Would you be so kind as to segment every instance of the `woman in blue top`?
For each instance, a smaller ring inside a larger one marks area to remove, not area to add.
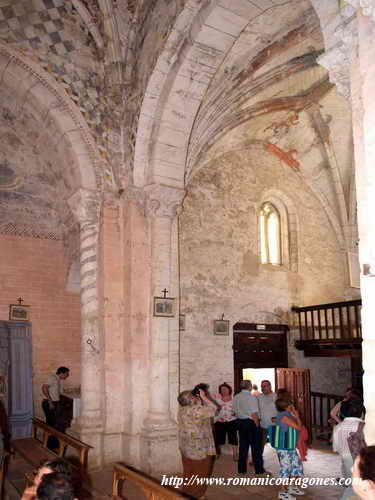
[[[290,402],[289,400],[283,399],[277,399],[275,405],[278,412],[277,414],[275,423],[280,426],[281,430],[285,432],[288,430],[288,427],[292,427],[299,431],[302,429],[302,425],[298,412]],[[296,449],[292,450],[277,450],[277,453],[280,465],[280,477],[284,478],[299,477],[303,475],[303,466]],[[279,493],[278,498],[281,500],[293,500],[295,495],[304,495],[304,492],[290,482],[289,487],[285,485]]]

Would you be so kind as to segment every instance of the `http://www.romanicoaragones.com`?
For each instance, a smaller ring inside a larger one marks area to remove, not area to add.
[[[295,477],[291,478],[271,477],[201,477],[195,474],[189,478],[185,478],[178,476],[171,476],[163,475],[161,481],[161,485],[179,488],[196,485],[219,486],[297,486],[301,488],[306,488],[310,486],[351,486],[355,479],[350,478],[314,477]]]

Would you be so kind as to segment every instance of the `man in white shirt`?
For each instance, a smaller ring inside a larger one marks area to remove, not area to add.
[[[342,473],[344,478],[352,478],[351,470],[353,466],[353,459],[349,448],[348,441],[349,434],[358,430],[359,423],[364,421],[360,418],[364,412],[364,408],[361,400],[356,399],[352,399],[342,403],[341,407],[342,411],[346,416],[342,422],[335,426],[333,433],[333,451],[337,452],[341,457]],[[350,496],[352,490],[350,486],[345,492],[344,497]]]
[[[58,430],[63,432],[66,431],[59,426],[58,419],[60,408],[60,396],[63,391],[63,380],[67,379],[70,372],[68,368],[62,366],[57,369],[56,374],[52,374],[48,377],[47,382],[42,385],[42,393],[43,397],[42,406],[46,419],[46,424]],[[48,448],[53,449],[58,448],[58,441],[50,435],[47,445]]]
[[[243,474],[247,473],[247,462],[249,446],[251,446],[253,460],[255,472],[258,475],[264,474],[263,461],[260,443],[259,412],[258,401],[256,397],[251,395],[252,383],[248,380],[243,380],[240,384],[241,392],[235,395],[233,399],[233,409],[237,419],[239,434],[239,450],[238,473]]]
[[[275,406],[275,402],[277,398],[277,394],[272,391],[272,387],[270,381],[264,379],[261,383],[261,389],[262,393],[258,396],[259,412],[260,416],[261,436],[261,449],[263,454],[265,443],[266,445],[268,431],[268,427],[273,424],[272,419],[276,417],[277,411]]]

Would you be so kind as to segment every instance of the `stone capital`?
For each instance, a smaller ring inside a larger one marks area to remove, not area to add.
[[[122,200],[126,201],[135,202],[135,203],[139,208],[143,213],[145,209],[145,202],[146,196],[145,191],[141,188],[133,186],[128,186],[122,191],[121,196]]]
[[[67,200],[70,207],[76,219],[81,225],[88,223],[92,224],[99,222],[100,202],[98,196],[96,192],[80,188]]]
[[[178,209],[183,201],[185,194],[185,190],[160,184],[152,184],[145,187],[144,189],[146,197],[146,215],[153,217],[163,217],[174,218],[177,214]]]

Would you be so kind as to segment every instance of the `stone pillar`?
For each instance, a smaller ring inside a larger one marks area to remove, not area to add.
[[[101,319],[103,354],[103,375],[104,391],[101,396],[105,402],[103,406],[105,417],[103,421],[103,458],[105,464],[122,460],[123,434],[123,425],[125,408],[129,407],[129,397],[125,390],[125,381],[127,377],[125,362],[125,351],[127,347],[127,340],[124,334],[124,289],[123,285],[124,277],[123,266],[124,268],[123,234],[121,220],[121,203],[118,197],[107,196],[103,201],[100,222],[100,235],[99,242],[100,254],[98,258],[99,266],[99,296]]]
[[[102,444],[103,420],[102,396],[103,390],[103,349],[99,316],[98,283],[98,248],[100,204],[96,193],[88,190],[80,189],[68,200],[70,206],[80,225],[81,305],[81,412],[77,427],[81,440],[88,443],[94,447],[89,454],[90,467],[96,467],[102,464],[103,448]]]
[[[375,28],[374,16],[366,17],[360,8],[357,12],[358,32],[358,49],[352,61],[351,74],[351,88],[353,119],[353,132],[355,147],[355,166],[358,209],[359,250],[361,273],[362,315],[362,333],[363,337],[362,352],[364,375],[363,381],[365,405],[367,410],[365,431],[367,444],[375,444],[375,367],[374,363],[375,355],[375,309],[373,305],[375,300],[375,225],[373,221],[375,206],[375,142],[374,138],[375,122],[375,48],[374,44]],[[371,2],[375,10],[375,2]]]
[[[123,364],[124,374],[124,405],[121,413],[123,430],[122,460],[141,469],[145,467],[140,455],[140,444],[143,421],[148,410],[148,398],[150,387],[148,368],[150,364],[150,340],[149,323],[151,271],[150,242],[148,222],[145,212],[145,194],[143,189],[130,186],[121,194],[121,215],[123,238],[123,253],[122,264],[123,268],[124,324],[124,360]]]
[[[362,317],[362,357],[364,373],[363,382],[365,407],[367,411],[365,431],[367,444],[375,444],[375,367],[373,361],[375,354],[375,309],[373,305],[375,298],[375,226],[372,221],[375,207],[375,172],[374,168],[375,152],[374,132],[375,128],[375,48],[373,42],[375,34],[375,0],[347,0],[337,16],[332,18],[327,24],[322,23],[326,44],[330,44],[324,55],[319,58],[319,62],[329,70],[330,78],[337,86],[338,91],[352,102],[353,134],[355,157],[355,169],[359,242],[359,257],[361,273]]]
[[[177,226],[174,222],[177,210],[184,196],[184,191],[166,186],[150,185],[145,188],[147,200],[146,209],[149,218],[151,245],[151,279],[150,328],[150,359],[149,382],[149,407],[142,431],[141,454],[142,462],[146,471],[153,474],[180,470],[180,462],[177,441],[177,429],[176,422],[171,413],[170,400],[171,396],[170,391],[172,386],[170,369],[171,361],[171,341],[178,333],[179,324],[178,307],[178,279],[175,275],[178,271],[173,261],[173,252],[172,242],[178,241],[174,234],[177,230]],[[164,289],[168,290],[168,297],[175,297],[175,316],[171,318],[153,316],[153,297],[161,297]]]

